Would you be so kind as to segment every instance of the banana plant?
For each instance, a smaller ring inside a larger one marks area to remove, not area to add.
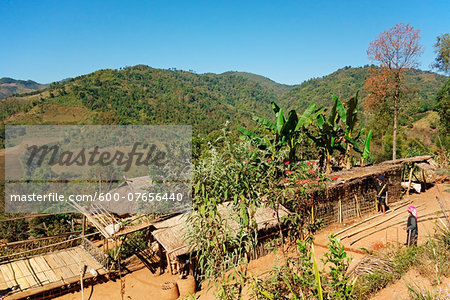
[[[257,144],[263,150],[269,149],[273,159],[281,148],[287,145],[289,149],[289,160],[294,161],[296,160],[295,151],[299,142],[300,134],[306,126],[307,126],[323,111],[316,112],[316,105],[313,103],[305,110],[299,119],[296,110],[291,110],[286,120],[283,109],[278,106],[275,102],[271,102],[272,108],[275,114],[275,121],[271,121],[254,115],[253,119],[270,132],[270,135],[262,137],[247,129],[243,128],[238,128],[238,131]]]
[[[330,113],[328,117],[325,116],[324,111],[316,116],[316,120],[315,124],[318,129],[317,134],[306,132],[310,139],[314,142],[320,153],[319,160],[319,164],[321,167],[325,167],[325,173],[331,173],[331,160],[333,152],[336,150],[344,154],[346,150],[342,144],[344,140],[344,131],[339,124],[340,120],[340,116],[338,112],[339,100],[337,97],[333,97],[334,103]]]
[[[364,144],[364,148],[362,149],[358,146],[357,142],[362,135],[366,128],[362,128],[354,137],[354,133],[355,126],[358,120],[357,116],[358,112],[357,105],[358,107],[358,91],[355,96],[350,99],[346,104],[346,108],[340,100],[333,94],[333,97],[337,103],[337,110],[343,123],[345,124],[344,135],[346,146],[346,151],[344,157],[344,163],[347,169],[350,169],[351,165],[350,157],[352,148],[357,152],[361,154],[361,165],[364,165],[364,160],[367,159],[370,154],[370,144],[372,133],[371,129],[366,137]]]

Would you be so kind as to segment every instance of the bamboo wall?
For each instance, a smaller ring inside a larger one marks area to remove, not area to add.
[[[338,184],[319,195],[316,195],[313,200],[314,211],[316,219],[322,219],[324,225],[328,225],[334,223],[344,222],[358,216],[358,214],[363,215],[377,211],[376,190],[376,179],[382,174],[388,182],[388,206],[400,200],[401,196],[401,191],[402,165],[398,166],[375,174],[365,175],[364,177],[356,178],[344,183]]]

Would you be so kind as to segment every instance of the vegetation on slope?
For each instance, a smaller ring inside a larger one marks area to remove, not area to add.
[[[118,70],[102,70],[58,83],[54,83],[44,90],[39,92],[6,99],[0,103],[0,117],[2,124],[193,124],[195,134],[209,135],[208,140],[214,140],[218,135],[218,130],[228,121],[230,128],[245,127],[252,124],[251,117],[257,115],[265,118],[271,115],[270,104],[273,100],[288,109],[304,110],[313,102],[318,106],[332,107],[333,101],[331,95],[335,94],[342,99],[350,99],[359,89],[361,98],[365,97],[364,84],[369,66],[357,68],[346,67],[322,78],[311,79],[297,86],[290,86],[277,83],[260,75],[242,72],[228,72],[221,74],[198,74],[184,71],[155,69],[147,66],[139,65]],[[435,94],[448,78],[435,73],[413,70],[406,75],[411,99],[400,113],[399,125],[406,127],[428,115],[428,111],[435,108]],[[390,136],[388,130],[392,123],[389,117],[364,112],[364,105],[360,105],[362,125],[374,129],[374,144],[380,154],[375,161],[382,160],[391,147],[389,143]],[[436,141],[429,135],[435,135],[428,130],[420,142],[428,148]],[[399,146],[405,149],[400,155],[407,155],[406,150],[410,148],[404,135],[400,137]],[[371,125],[376,125],[384,130],[379,130]],[[421,136],[423,132],[418,132],[417,136]]]

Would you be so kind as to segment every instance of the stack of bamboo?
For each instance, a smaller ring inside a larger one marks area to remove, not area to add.
[[[387,259],[375,256],[366,256],[349,272],[349,276],[353,277],[362,275],[371,274],[378,272],[378,271],[393,272],[393,267]]]

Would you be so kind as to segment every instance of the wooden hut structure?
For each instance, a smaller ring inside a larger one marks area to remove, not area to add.
[[[180,270],[180,262],[184,262],[188,257],[190,250],[189,244],[185,237],[189,226],[187,221],[189,214],[185,213],[154,223],[154,229],[152,233],[160,248],[160,252],[164,252],[170,272],[175,273]],[[262,239],[268,238],[276,229],[280,223],[280,219],[290,214],[286,208],[280,205],[277,211],[269,207],[258,207],[254,215],[255,220],[257,224],[258,231],[263,238]],[[231,202],[225,202],[218,206],[219,215],[226,220],[231,229],[238,230],[239,224],[234,220]],[[253,259],[266,254],[265,250],[260,248],[250,255]],[[164,257],[163,253],[160,253],[160,257]],[[264,246],[262,243],[260,247]]]
[[[425,171],[432,171],[436,168],[436,164],[430,156],[418,156],[416,157],[406,158],[388,161],[375,165],[353,168],[349,170],[345,170],[331,174],[330,176],[338,179],[328,185],[325,191],[317,192],[312,194],[308,201],[305,202],[305,211],[310,211],[313,206],[316,219],[321,219],[324,225],[344,222],[356,217],[375,211],[377,209],[376,190],[376,179],[381,175],[383,175],[388,185],[388,191],[387,204],[390,205],[401,200],[404,195],[408,195],[411,187],[414,182],[413,177],[426,188],[427,185]],[[416,167],[422,171],[422,180],[419,180],[413,172]],[[401,184],[406,181],[406,186],[404,191]]]

